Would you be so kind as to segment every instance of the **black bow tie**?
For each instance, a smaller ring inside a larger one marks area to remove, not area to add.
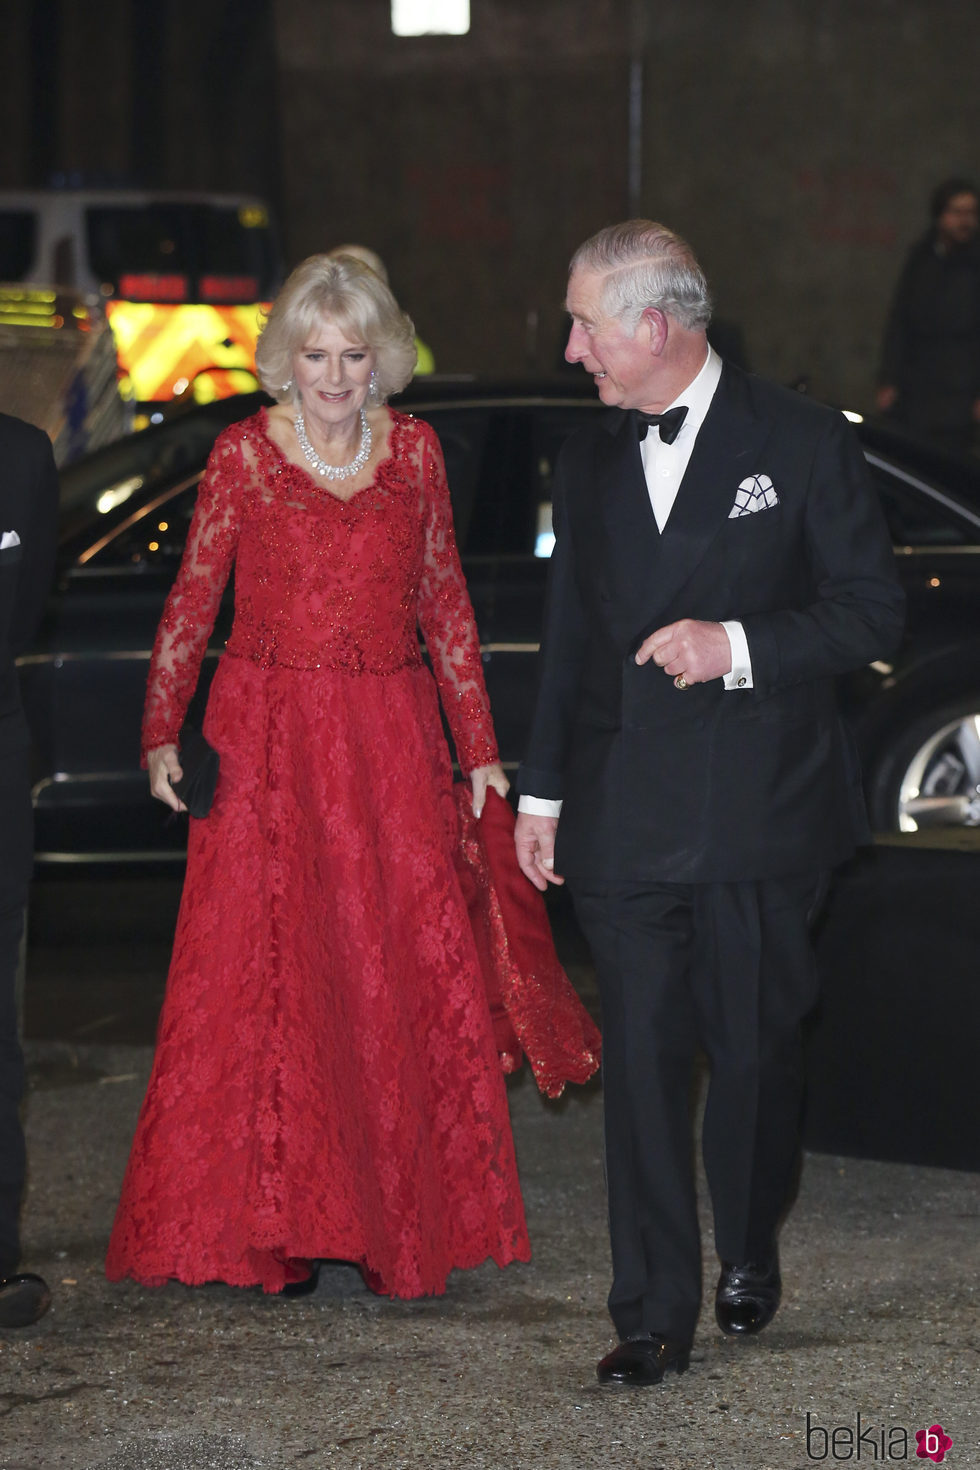
[[[649,426],[658,426],[661,441],[668,444],[675,440],[688,411],[687,406],[681,405],[660,414],[649,414],[636,411],[636,424],[638,439],[642,441],[646,438]]]

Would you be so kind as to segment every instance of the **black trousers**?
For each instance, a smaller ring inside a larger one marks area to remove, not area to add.
[[[577,913],[597,965],[602,1013],[606,1161],[613,1276],[608,1308],[621,1338],[642,1334],[691,1339],[699,1313],[702,1275],[690,1109],[694,1063],[700,1047],[711,1070],[701,1143],[714,1214],[715,1248],[722,1259],[736,1264],[767,1259],[798,1163],[803,1076],[800,1023],[817,998],[817,979],[806,923],[822,880],[815,874],[778,880],[723,884],[606,884],[569,882]]]
[[[15,987],[33,854],[33,833],[28,752],[0,755],[0,1276],[11,1271],[20,1259],[18,1219],[25,1175],[25,1148],[19,1111],[24,1085],[24,1064],[18,1034]]]

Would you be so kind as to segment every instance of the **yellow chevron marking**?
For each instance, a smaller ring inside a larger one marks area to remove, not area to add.
[[[106,304],[122,370],[131,375],[137,400],[168,399],[174,395],[176,385],[209,368],[254,370],[254,350],[264,310],[260,304],[224,307],[195,303],[175,305],[118,301]]]

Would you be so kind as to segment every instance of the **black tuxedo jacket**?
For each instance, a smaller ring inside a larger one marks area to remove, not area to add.
[[[58,497],[58,480],[50,441],[42,431],[18,419],[0,413],[0,538],[13,531],[19,543],[0,550],[0,757],[29,745],[29,736],[22,710],[14,659],[28,648],[36,633],[50,585],[55,556]]]
[[[555,859],[558,873],[591,880],[732,881],[810,871],[840,862],[868,835],[856,756],[835,704],[834,677],[892,652],[901,634],[904,606],[885,523],[856,438],[841,414],[726,365],[662,536],[648,498],[633,414],[614,409],[566,441],[556,469],[554,496],[556,543],[550,575],[538,699],[527,756],[516,781],[519,793],[563,799]],[[726,691],[720,679],[681,692],[653,661],[639,668],[632,657],[647,634],[684,617],[714,621],[739,619],[747,634],[754,688]],[[733,517],[738,487],[767,475],[779,503]]]

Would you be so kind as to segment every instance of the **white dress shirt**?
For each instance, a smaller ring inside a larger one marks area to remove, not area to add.
[[[649,496],[658,527],[662,533],[668,520],[688,464],[699,431],[707,414],[721,377],[722,360],[709,345],[705,362],[698,375],[667,408],[685,405],[688,411],[674,441],[668,445],[660,439],[659,431],[652,426],[640,444],[641,457]],[[737,621],[722,621],[732,652],[732,669],[723,679],[725,690],[744,690],[752,687],[752,672],[747,640],[741,623]],[[519,810],[558,818],[561,808],[561,801],[522,795],[519,799]]]

